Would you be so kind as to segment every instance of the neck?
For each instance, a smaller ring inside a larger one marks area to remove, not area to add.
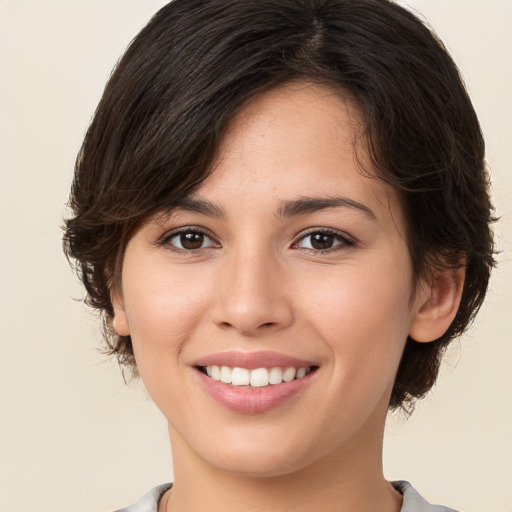
[[[175,479],[173,488],[165,503],[166,512],[191,512],[204,509],[206,504],[209,512],[227,512],[243,510],[249,512],[268,510],[303,512],[317,510],[342,512],[365,511],[399,512],[401,506],[402,496],[385,480],[382,470],[382,436],[371,442],[366,437],[351,444],[351,449],[340,453],[329,454],[289,474],[273,476],[251,476],[236,474],[211,465],[192,452],[177,432],[171,430]]]

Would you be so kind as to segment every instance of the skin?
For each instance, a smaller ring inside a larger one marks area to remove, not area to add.
[[[204,213],[178,209],[148,221],[129,240],[123,262],[121,287],[113,291],[114,315],[113,326],[120,335],[131,335],[138,369],[150,394],[169,422],[175,478],[174,488],[162,499],[159,510],[198,511],[207,503],[209,511],[252,510],[399,511],[402,498],[383,477],[381,456],[383,431],[390,394],[408,333],[425,343],[439,337],[449,325],[457,309],[463,273],[438,273],[431,282],[415,282],[404,235],[405,225],[396,192],[381,181],[362,173],[354,152],[360,141],[360,124],[357,109],[327,87],[297,82],[265,92],[246,106],[235,118],[221,144],[216,166],[192,199],[214,204],[215,210]],[[194,361],[209,354],[235,350],[247,353],[268,350],[310,361],[318,367],[302,391],[279,406],[260,414],[243,414],[220,405],[199,385]],[[185,228],[204,233],[202,245],[185,251],[176,232]],[[306,211],[284,207],[305,198],[338,200],[337,206],[321,205]],[[319,250],[310,235],[327,229],[327,249]],[[362,165],[372,168],[362,145],[357,152]]]

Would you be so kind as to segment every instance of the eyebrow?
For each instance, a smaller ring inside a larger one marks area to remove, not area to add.
[[[172,210],[177,209],[222,218],[226,218],[226,213],[223,208],[207,200],[192,196],[186,196],[173,203]]]
[[[306,214],[330,208],[335,208],[344,207],[358,210],[362,212],[367,216],[373,220],[377,220],[375,213],[367,206],[357,201],[345,197],[335,196],[327,197],[301,197],[297,199],[284,201],[278,210],[277,215],[280,217],[287,217]]]
[[[279,217],[291,217],[315,212],[330,208],[339,208],[341,207],[355,209],[360,211],[373,220],[377,219],[375,213],[367,206],[357,201],[345,197],[337,196],[330,196],[328,197],[300,197],[296,199],[283,201],[279,207],[276,215]],[[219,218],[226,218],[227,214],[223,208],[205,199],[192,196],[186,196],[174,202],[171,210],[177,209],[211,216]]]

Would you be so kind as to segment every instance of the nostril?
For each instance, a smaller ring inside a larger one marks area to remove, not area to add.
[[[259,325],[259,328],[267,328],[272,327],[277,324],[274,322],[267,322]],[[219,323],[219,326],[223,328],[230,328],[235,326],[232,323],[223,321],[225,322],[223,322]]]

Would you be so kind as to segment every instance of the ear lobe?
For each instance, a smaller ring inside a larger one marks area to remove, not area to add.
[[[422,283],[415,305],[416,311],[412,320],[409,334],[411,338],[418,342],[430,342],[442,336],[450,326],[458,310],[462,294],[465,275],[465,265],[458,268],[441,270],[435,273],[430,284]]]
[[[130,331],[127,314],[125,309],[124,300],[120,291],[111,291],[111,301],[113,306],[114,314],[112,318],[111,323],[112,327],[118,335],[123,336],[130,336]]]

